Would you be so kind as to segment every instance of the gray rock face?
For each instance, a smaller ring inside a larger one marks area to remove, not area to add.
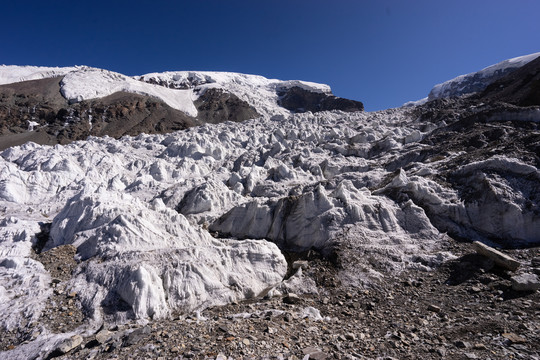
[[[339,110],[347,112],[363,111],[364,107],[362,102],[337,97],[329,94],[312,92],[298,87],[291,87],[290,89],[278,91],[278,95],[280,96],[278,103],[283,107],[289,110],[300,113],[309,111],[314,112],[322,111]]]
[[[536,106],[540,105],[540,56],[522,67],[495,81],[485,88],[481,95],[482,100],[491,102],[496,101],[501,101],[520,106]]]
[[[226,121],[230,121],[237,122],[256,118],[260,116],[254,108],[231,93],[228,93],[220,89],[209,89],[194,102],[198,111],[197,120],[206,123],[220,123]]]

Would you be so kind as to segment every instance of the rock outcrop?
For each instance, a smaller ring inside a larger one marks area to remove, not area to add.
[[[278,91],[279,99],[278,103],[285,108],[294,112],[304,112],[309,111],[313,112],[337,110],[348,112],[363,111],[364,107],[361,102],[337,97],[330,94],[319,92],[313,92],[296,86]]]

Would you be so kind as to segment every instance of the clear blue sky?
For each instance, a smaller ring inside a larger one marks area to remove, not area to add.
[[[362,101],[368,111],[398,106],[405,102],[425,97],[433,85],[461,74],[471,72],[508,58],[540,51],[540,1],[534,0],[416,0],[373,0],[369,1],[351,0],[261,0],[237,1],[233,0],[151,1],[134,0],[84,1],[4,1],[0,17],[0,64],[57,66],[88,65],[116,71],[129,75],[171,70],[209,70],[243,72],[281,79],[299,79],[329,84],[336,95]]]

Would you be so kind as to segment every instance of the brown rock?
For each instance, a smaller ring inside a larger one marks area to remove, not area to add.
[[[526,339],[514,333],[504,333],[501,335],[512,343],[517,344],[521,344],[526,342]]]

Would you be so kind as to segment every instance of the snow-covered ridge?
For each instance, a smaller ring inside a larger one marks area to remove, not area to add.
[[[467,74],[461,75],[455,78],[436,85],[433,88],[429,93],[428,100],[439,98],[454,96],[458,96],[469,93],[481,91],[488,85],[512,71],[530,62],[540,56],[540,52],[530,54],[505,60],[496,64],[487,67],[479,71]]]
[[[331,88],[327,85],[297,80],[284,81],[275,79],[268,79],[262,76],[227,72],[206,72],[186,71],[155,73],[132,77],[106,70],[84,66],[54,68],[27,66],[4,66],[0,66],[0,84],[4,84],[53,77],[64,76],[61,85],[61,93],[69,102],[76,102],[104,97],[120,91],[151,96],[160,99],[173,108],[181,111],[192,117],[197,116],[197,111],[193,102],[208,89],[217,88],[232,93],[255,108],[262,116],[287,115],[291,113],[278,105],[278,93],[292,87],[298,87],[313,92],[331,94]]]
[[[61,94],[68,100],[72,102],[78,102],[85,100],[104,97],[120,91],[151,96],[160,99],[173,108],[195,117],[197,115],[197,111],[193,102],[193,95],[192,90],[183,90],[171,89],[157,85],[144,83],[127,76],[117,73],[105,70],[92,68],[84,68],[76,71],[72,71],[66,74],[61,83]]]
[[[262,76],[228,72],[211,72],[179,71],[177,72],[151,73],[135,77],[137,79],[145,82],[164,85],[164,86],[181,89],[190,88],[199,95],[210,88],[219,88],[225,91],[232,93],[255,108],[262,115],[286,115],[290,112],[278,105],[278,94],[281,90],[285,90],[292,87],[298,87],[313,92],[331,94],[331,90],[328,85],[296,80],[285,81],[274,79],[269,79]]]
[[[0,65],[0,85],[39,79],[63,76],[70,72],[87,68],[83,66],[65,67],[50,67],[30,66]]]

